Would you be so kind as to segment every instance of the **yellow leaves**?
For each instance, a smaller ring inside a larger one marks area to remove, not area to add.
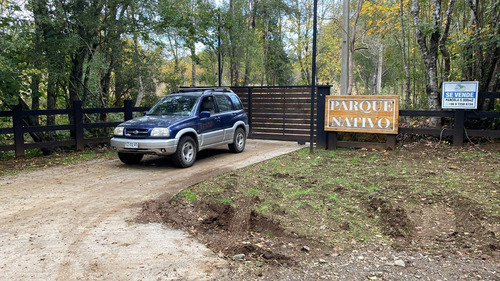
[[[392,30],[401,28],[399,21],[399,3],[389,3],[385,1],[366,1],[363,6],[360,12],[360,16],[365,19],[365,26],[368,35],[377,34],[384,34]]]

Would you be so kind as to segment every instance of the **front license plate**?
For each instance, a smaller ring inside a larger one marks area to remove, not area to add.
[[[125,148],[131,148],[135,149],[139,148],[139,146],[138,142],[129,142],[125,143]]]

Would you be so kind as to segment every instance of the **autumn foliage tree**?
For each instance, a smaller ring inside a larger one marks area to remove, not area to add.
[[[2,0],[0,12],[0,107],[4,109],[21,101],[25,107],[34,109],[71,107],[73,100],[82,100],[85,106],[104,107],[118,105],[125,99],[132,99],[136,105],[151,104],[162,94],[182,86],[197,85],[214,85],[218,80],[218,54],[222,55],[222,84],[227,85],[261,85],[310,84],[312,51],[312,0],[165,0],[143,1],[107,0],[86,1],[82,0],[30,0],[23,4],[17,1]],[[440,110],[440,93],[442,81],[479,81],[481,91],[498,91],[500,87],[500,2],[495,0],[351,0],[350,75],[350,94],[393,94],[402,96],[405,108]],[[318,30],[318,82],[332,84],[334,94],[338,94],[340,75],[340,58],[342,8],[338,0],[318,0],[319,7]],[[54,118],[50,117],[43,122],[54,124]],[[480,106],[490,109],[493,103],[486,103]],[[220,35],[222,46],[217,44]]]

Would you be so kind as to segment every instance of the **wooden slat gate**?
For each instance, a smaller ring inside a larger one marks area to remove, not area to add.
[[[238,94],[244,105],[248,115],[251,128],[250,138],[306,142],[310,140],[311,122],[311,88],[306,86],[288,86],[286,87],[232,87],[231,89]],[[329,93],[331,87],[328,86],[324,87],[318,87],[318,92],[321,91]],[[314,116],[314,131],[316,136],[316,115],[317,111],[315,109]],[[316,107],[316,97],[314,106]]]

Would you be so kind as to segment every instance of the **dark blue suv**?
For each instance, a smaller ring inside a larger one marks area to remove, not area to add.
[[[189,167],[193,165],[198,151],[223,144],[227,144],[232,152],[239,153],[244,150],[249,131],[248,118],[237,95],[227,88],[185,88],[165,96],[142,117],[133,119],[120,124],[114,131],[114,136],[111,140],[111,146],[118,151],[119,160],[127,164],[132,164],[140,162],[144,154],[173,155],[173,163],[179,167]]]

